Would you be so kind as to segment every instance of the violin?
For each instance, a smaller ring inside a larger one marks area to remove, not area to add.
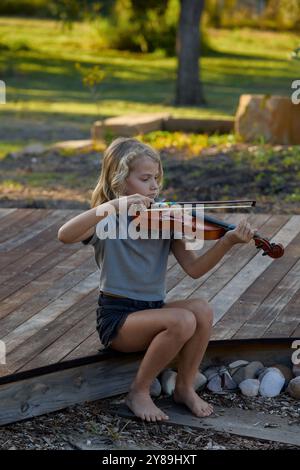
[[[138,211],[140,216],[139,221],[140,227],[144,222],[149,232],[156,227],[161,233],[168,223],[168,228],[173,231],[175,228],[177,233],[179,227],[183,235],[186,233],[187,223],[190,230],[195,234],[196,227],[200,222],[204,240],[216,240],[224,236],[226,232],[235,229],[236,225],[218,219],[204,214],[202,218],[197,215],[197,204],[201,209],[203,215],[203,209],[251,207],[255,206],[256,201],[250,200],[240,200],[236,201],[203,201],[181,202],[161,202],[151,204],[150,208],[143,211]],[[272,242],[267,238],[256,232],[253,236],[256,248],[262,251],[263,256],[269,256],[274,259],[282,257],[284,253],[284,248],[282,244]],[[179,219],[174,213],[175,209],[181,211],[187,210],[191,211],[190,216],[183,218],[181,214]],[[167,211],[167,217],[164,216],[164,211]],[[188,208],[182,207],[188,205]],[[180,206],[175,208],[171,206]]]

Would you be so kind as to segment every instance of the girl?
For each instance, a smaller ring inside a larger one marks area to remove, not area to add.
[[[171,302],[164,302],[165,294],[165,280],[168,256],[171,250],[185,272],[194,279],[199,278],[216,265],[228,250],[236,243],[249,243],[255,232],[245,220],[239,223],[235,229],[228,232],[220,239],[204,255],[198,256],[193,250],[187,250],[183,239],[168,239],[98,238],[95,227],[103,224],[102,220],[115,208],[117,224],[119,220],[121,203],[126,202],[128,207],[134,204],[142,204],[148,208],[162,187],[163,171],[159,155],[155,150],[133,138],[117,138],[109,146],[104,153],[100,177],[92,195],[91,208],[67,222],[59,229],[58,239],[64,243],[81,242],[94,245],[96,264],[100,270],[100,289],[97,312],[97,328],[101,342],[106,348],[110,348],[123,352],[146,351],[125,401],[135,415],[146,421],[156,421],[167,420],[168,416],[153,403],[150,394],[150,386],[157,375],[178,355],[178,367],[176,385],[173,396],[174,401],[185,404],[195,416],[202,417],[210,415],[213,411],[212,406],[200,398],[193,386],[195,377],[209,341],[213,319],[213,311],[205,299],[182,299]]]

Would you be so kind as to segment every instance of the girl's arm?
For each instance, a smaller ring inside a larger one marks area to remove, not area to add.
[[[155,201],[153,199],[136,193],[136,194],[125,196],[108,201],[76,216],[62,226],[58,232],[58,239],[64,243],[73,243],[81,241],[91,237],[94,233],[95,227],[99,222],[110,214],[119,212],[119,203],[123,201],[126,209],[132,204],[142,204],[148,207]]]
[[[115,208],[115,200],[112,200],[107,203],[104,203],[96,207],[86,211],[78,215],[67,222],[59,229],[57,237],[62,242],[67,244],[72,243],[78,242],[84,240],[93,235],[95,230],[95,226],[111,212],[111,205],[113,204]],[[101,205],[101,215],[96,215],[97,210]],[[105,208],[107,210],[105,213]]]
[[[255,232],[246,221],[241,221],[235,229],[229,231],[221,238],[203,255],[197,256],[193,251],[185,249],[185,244],[183,240],[174,240],[172,243],[172,250],[179,263],[188,275],[195,279],[199,278],[211,270],[236,243],[247,243],[252,239]]]

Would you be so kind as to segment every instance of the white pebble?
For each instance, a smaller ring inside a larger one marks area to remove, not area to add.
[[[171,369],[165,369],[162,373],[160,378],[162,390],[163,390],[164,394],[171,396],[173,394],[175,387],[177,372]]]
[[[282,373],[279,369],[269,367],[259,376],[259,380],[261,380],[259,390],[260,394],[265,397],[274,397],[279,395],[285,383],[285,379]]]
[[[230,363],[228,367],[231,369],[233,369],[248,365],[249,363],[249,361],[243,360],[238,360],[236,361],[235,361],[231,363]]]
[[[196,375],[194,383],[194,387],[195,391],[200,390],[202,390],[205,386],[207,382],[207,380],[206,376],[199,371],[198,371]]]
[[[239,384],[239,387],[243,395],[250,397],[253,397],[258,395],[260,384],[259,380],[255,379],[246,379]]]

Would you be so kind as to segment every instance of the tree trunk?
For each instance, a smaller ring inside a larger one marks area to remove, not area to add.
[[[181,8],[179,24],[177,35],[177,43],[176,45],[178,61],[177,83],[176,92],[176,105],[198,105],[205,104],[201,81],[199,77],[200,38],[200,20],[204,5],[204,0],[181,0]]]

